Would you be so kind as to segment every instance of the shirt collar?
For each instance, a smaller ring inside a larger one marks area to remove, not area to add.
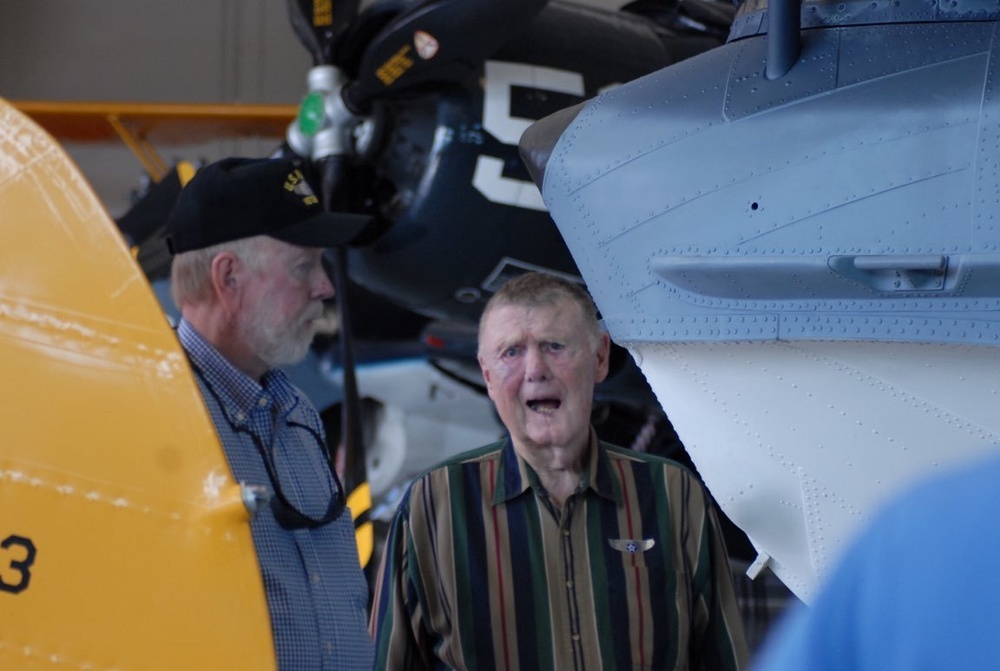
[[[237,427],[245,425],[249,420],[251,413],[260,408],[267,408],[277,400],[258,382],[234,366],[188,322],[182,318],[177,328],[178,338],[190,358],[192,364],[200,373],[206,385],[211,388],[230,424]],[[265,376],[266,384],[270,375],[276,373],[282,375],[281,371],[269,371]],[[281,387],[277,384],[272,385],[267,386]]]
[[[493,503],[497,505],[513,499],[532,489],[536,492],[545,492],[535,471],[515,450],[509,434],[502,445]],[[602,447],[592,426],[589,437],[588,457],[581,482],[581,489],[588,489],[601,496],[618,504],[622,502],[620,478],[613,470],[606,452]]]

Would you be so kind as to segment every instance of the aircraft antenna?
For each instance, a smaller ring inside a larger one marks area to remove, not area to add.
[[[800,35],[800,17],[801,7],[800,0],[770,0],[768,8],[768,21],[766,76],[768,80],[776,80],[786,75],[797,61],[801,52]]]

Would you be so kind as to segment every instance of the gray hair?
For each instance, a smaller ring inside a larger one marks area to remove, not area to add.
[[[570,299],[578,305],[585,325],[589,333],[592,345],[596,346],[602,328],[598,320],[597,310],[591,297],[584,287],[578,283],[554,274],[542,272],[528,272],[508,281],[489,299],[481,315],[479,325],[479,341],[482,342],[484,326],[487,317],[494,308],[510,305],[532,307],[551,305],[563,299]]]
[[[262,243],[264,236],[254,236],[177,254],[172,260],[171,273],[171,293],[174,303],[180,309],[185,303],[196,303],[208,300],[211,295],[211,268],[214,257],[224,252],[232,252],[253,270],[262,268],[267,249]]]

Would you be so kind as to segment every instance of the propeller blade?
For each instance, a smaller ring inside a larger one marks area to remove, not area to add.
[[[374,548],[374,529],[370,516],[372,498],[367,476],[364,440],[361,419],[361,405],[356,376],[356,366],[353,337],[354,333],[348,296],[347,248],[334,249],[330,255],[338,312],[340,320],[340,343],[343,375],[342,432],[342,448],[344,452],[344,464],[343,483],[347,493],[347,499],[354,521],[360,561],[363,568],[369,564]]]
[[[370,515],[372,500],[367,474],[360,399],[356,377],[352,315],[348,298],[348,260],[346,246],[331,250],[327,257],[331,264],[336,300],[340,322],[340,341],[343,377],[342,428],[341,447],[344,451],[344,465],[343,482],[354,521],[360,561],[363,568],[367,568],[374,549],[374,530]],[[341,156],[330,156],[318,162],[321,178],[321,189],[324,206],[327,211],[341,211],[347,206],[346,185],[347,158]]]
[[[464,76],[478,68],[483,60],[512,38],[541,12],[549,0],[425,0],[398,16],[376,35],[367,48],[358,71],[357,79],[346,88],[344,96],[349,107],[358,112],[364,112],[373,101],[402,93],[424,84],[451,80]]]
[[[294,31],[312,56],[315,65],[334,64],[336,46],[358,12],[359,0],[288,0],[289,15]]]
[[[344,450],[344,465],[343,482],[353,519],[361,566],[367,569],[374,551],[374,528],[370,516],[372,500],[367,478],[360,398],[357,386],[351,315],[348,298],[347,248],[339,248],[326,255],[331,265],[339,317],[341,322],[340,341],[343,375],[343,394],[340,450]],[[359,0],[289,0],[290,19],[296,33],[312,55],[315,66],[338,66],[338,47],[341,42],[351,43],[348,29],[358,13]],[[315,162],[321,176],[321,194],[325,211],[346,211],[349,204],[345,194],[348,158],[338,150]],[[310,95],[300,111],[299,126],[305,119],[318,123],[323,114],[322,96]],[[320,72],[322,68],[314,67],[312,72]],[[314,127],[308,136],[315,134]]]

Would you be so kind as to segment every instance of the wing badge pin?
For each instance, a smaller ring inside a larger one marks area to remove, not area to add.
[[[631,554],[635,554],[639,552],[644,552],[655,546],[655,539],[608,539],[609,545],[614,549]]]

